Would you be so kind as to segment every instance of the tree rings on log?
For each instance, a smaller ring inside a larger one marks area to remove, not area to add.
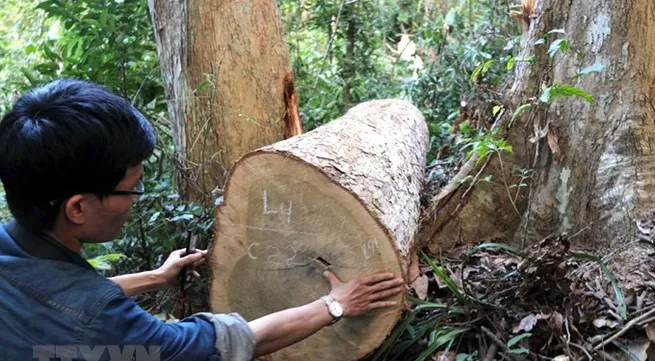
[[[401,100],[369,101],[353,108],[343,117],[310,132],[249,153],[237,162],[230,176],[223,203],[217,210],[215,241],[210,251],[212,278],[210,301],[213,312],[237,312],[249,321],[277,311],[310,303],[329,293],[329,284],[323,276],[324,270],[330,270],[344,282],[363,276],[381,272],[389,272],[405,277],[420,212],[419,196],[422,189],[428,134],[424,118],[414,106]],[[398,307],[376,310],[365,316],[344,319],[301,342],[271,355],[271,360],[358,360],[370,353],[388,336],[402,312],[402,296],[395,296]]]

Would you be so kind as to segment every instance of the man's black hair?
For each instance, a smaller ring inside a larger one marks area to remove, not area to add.
[[[60,206],[63,200],[75,194],[86,193],[106,194],[115,188],[125,175],[128,167],[138,165],[152,153],[156,139],[151,125],[143,115],[126,100],[97,85],[77,80],[58,80],[32,90],[16,101],[11,111],[0,120],[0,179],[4,185],[8,206],[16,220],[25,226],[44,231],[51,230],[58,215]]]

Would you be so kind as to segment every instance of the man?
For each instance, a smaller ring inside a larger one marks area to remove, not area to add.
[[[361,315],[372,309],[391,306],[395,303],[384,300],[403,291],[403,281],[390,274],[380,274],[342,283],[332,273],[325,273],[331,285],[330,298],[279,312],[248,322],[236,314],[197,314],[175,323],[163,323],[143,310],[128,297],[133,294],[170,286],[184,265],[203,262],[206,251],[183,257],[179,251],[173,253],[162,267],[155,271],[106,279],[97,273],[80,255],[82,244],[105,242],[115,238],[128,218],[133,203],[143,192],[141,163],[154,150],[155,138],[151,125],[130,103],[98,86],[80,81],[60,80],[35,89],[20,98],[0,123],[0,179],[4,185],[8,205],[15,219],[0,229],[0,345],[5,360],[94,359],[111,360],[111,355],[93,345],[138,345],[159,347],[158,359],[187,361],[226,360],[247,360],[276,351],[306,338],[337,319],[340,304],[344,317]]]

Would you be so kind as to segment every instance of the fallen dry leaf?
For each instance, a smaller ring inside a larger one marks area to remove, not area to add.
[[[594,320],[593,323],[596,328],[602,328],[604,327],[615,328],[619,326],[618,322],[610,320],[604,317],[599,317]]]
[[[452,351],[445,353],[445,354],[441,351],[432,355],[432,359],[435,361],[455,361],[456,359],[456,353]]]
[[[419,265],[418,254],[414,251],[410,257],[410,262],[408,266],[408,282],[412,283],[413,282],[418,278],[421,273],[419,269]]]
[[[564,318],[559,312],[555,311],[551,315],[550,319],[554,324],[554,329],[558,330],[562,330],[562,328],[564,324]]]
[[[417,295],[421,300],[425,300],[427,298],[428,288],[428,278],[426,275],[422,275],[415,279],[410,285],[415,291]]]
[[[548,128],[549,122],[545,127],[541,128],[540,128],[537,123],[533,124],[534,132],[533,136],[529,139],[530,143],[534,144],[540,140],[541,139],[547,136],[549,127]]]
[[[534,328],[538,321],[538,317],[534,314],[529,314],[531,315],[526,316],[520,321],[519,325],[513,328],[513,333],[518,333],[522,331],[529,332]]]
[[[565,355],[560,355],[552,359],[552,361],[570,361],[570,357],[569,357]]]
[[[558,158],[561,152],[558,142],[558,137],[555,133],[553,129],[550,129],[547,134],[547,139],[549,147],[553,155],[554,154]]]
[[[655,324],[651,323],[649,323],[646,327],[646,333],[650,341],[655,343]]]

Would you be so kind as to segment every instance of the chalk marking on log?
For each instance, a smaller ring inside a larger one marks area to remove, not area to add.
[[[285,249],[289,249],[289,248],[293,251],[293,255],[292,257],[287,259],[285,263],[289,266],[293,266],[296,264],[292,261],[296,258],[297,253],[296,249],[292,246],[291,245],[287,245],[285,248]]]
[[[280,204],[279,210],[268,210],[267,190],[264,190],[262,194],[263,206],[263,215],[273,214],[277,214],[286,215],[287,224],[290,224],[292,209],[292,201],[287,201],[288,205],[287,209],[284,208],[285,203],[283,200]]]
[[[376,238],[372,238],[367,241],[361,245],[362,252],[366,261],[373,257],[373,255],[368,252],[369,250],[375,253],[375,251],[379,250],[379,244]]]
[[[288,266],[292,267],[299,266],[304,266],[310,263],[304,263],[294,262],[294,260],[297,256],[297,250],[292,245],[288,245],[283,249],[290,250],[291,256],[286,258],[283,262]],[[279,256],[281,252],[279,248],[271,245],[267,245],[266,249],[271,251],[267,256],[267,261],[275,263],[279,260],[278,256]],[[248,257],[253,260],[257,260],[258,258],[253,252],[255,246],[259,246],[261,244],[259,242],[255,242],[248,246],[247,251]]]
[[[230,223],[226,223],[226,225],[231,226],[242,228],[258,230],[284,233],[295,234],[302,234],[316,236],[320,236],[320,234],[299,231],[289,230],[277,229],[273,228],[261,227],[250,226],[241,224]]]
[[[254,243],[248,246],[247,251],[249,258],[255,260],[258,258],[252,254],[251,251],[252,247],[256,246],[254,245],[259,245],[259,243],[257,242]]]
[[[280,253],[280,252],[279,248],[275,247],[276,246],[267,245],[267,249],[271,249],[277,251],[273,254],[271,254],[267,257],[267,261],[272,262],[277,262],[273,260],[277,260],[278,256]]]

